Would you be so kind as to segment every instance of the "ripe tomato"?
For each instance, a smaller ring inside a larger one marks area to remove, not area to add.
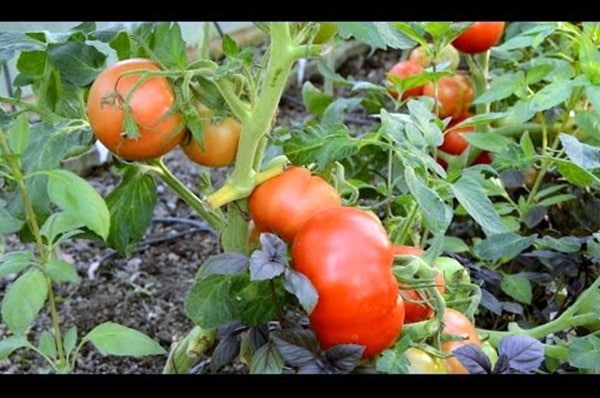
[[[474,132],[474,126],[468,126],[466,127],[459,128],[453,129],[449,129],[444,132],[444,139],[442,145],[439,146],[439,149],[447,153],[454,155],[461,155],[468,146],[468,142],[463,136],[464,133]]]
[[[421,349],[416,347],[410,347],[402,354],[408,359],[409,363],[408,374],[444,374],[448,373],[443,358],[436,357]]]
[[[411,76],[415,76],[421,74],[423,70],[422,66],[414,62],[406,60],[402,60],[391,67],[388,73],[389,75],[393,75],[399,78],[403,79]],[[417,86],[404,91],[402,95],[402,100],[406,100],[408,98],[421,95],[423,90],[423,86]],[[390,93],[394,98],[398,98],[398,94],[394,89],[390,89]],[[388,80],[391,81],[391,80],[388,76]]]
[[[291,243],[301,225],[315,214],[323,210],[341,206],[341,198],[335,188],[319,176],[312,176],[308,169],[301,167],[290,167],[282,173],[268,180],[256,187],[249,197],[248,203],[250,214],[259,230],[272,232],[278,235],[286,242]]]
[[[127,160],[145,160],[155,158],[163,155],[179,144],[184,137],[185,128],[182,116],[173,109],[176,101],[172,86],[166,77],[156,76],[146,79],[131,95],[129,101],[132,117],[139,130],[138,138],[125,137],[124,132],[125,114],[123,110],[125,99],[141,77],[141,73],[121,75],[125,72],[136,70],[147,71],[160,71],[160,67],[151,60],[138,58],[119,61],[103,70],[91,85],[87,101],[87,114],[91,128],[97,138],[113,153]]]
[[[497,21],[489,21],[487,22],[475,22],[460,35],[456,39],[452,41],[452,45],[458,50],[464,53],[474,54],[486,51],[498,43],[503,33],[505,25],[505,22]]]
[[[473,164],[491,164],[492,162],[489,152],[485,151],[483,151],[474,159]]]
[[[450,354],[456,349],[467,344],[474,344],[481,348],[481,342],[474,325],[465,315],[457,310],[450,308],[446,308],[443,319],[445,324],[441,335],[455,335],[464,337],[466,340],[448,341],[442,343],[441,349],[445,354]],[[450,357],[445,360],[449,373],[468,373],[467,369],[454,357]]]
[[[194,162],[203,166],[217,168],[231,165],[235,162],[241,129],[241,124],[235,119],[231,117],[226,117],[219,121],[207,120],[202,123],[203,133],[203,149],[190,133],[180,144],[183,151],[188,158]]]
[[[404,300],[405,312],[405,324],[409,323],[418,322],[432,317],[434,312],[432,307],[431,307],[426,303],[426,299],[421,296],[416,289],[401,289],[400,293]],[[396,245],[394,248],[394,255],[411,255],[420,256],[424,254],[423,250],[417,247],[402,245]],[[440,272],[434,277],[433,281],[440,294],[444,295],[445,289],[444,275]]]
[[[473,90],[467,77],[461,74],[457,74],[451,77],[447,76],[439,78],[437,85],[437,96],[434,96],[434,86],[433,82],[426,83],[423,88],[423,95],[428,97],[437,98],[438,104],[438,116],[442,119],[447,117],[458,118],[467,113],[473,99]]]
[[[336,344],[351,343],[365,346],[364,358],[371,357],[392,345],[401,332],[404,322],[404,305],[399,294],[398,283],[392,271],[393,259],[393,246],[382,223],[366,211],[357,208],[341,206],[321,211],[314,215],[299,229],[292,245],[292,262],[295,269],[309,278],[319,295],[317,305],[309,316],[312,326],[324,349]]]
[[[427,53],[427,47],[422,46],[418,46],[411,50],[409,54],[408,60],[412,62],[421,65],[424,69],[430,66],[434,63],[438,65],[449,62],[445,69],[448,70],[454,71],[458,68],[460,61],[460,55],[456,49],[452,45],[448,45],[441,50],[436,59],[432,62],[431,57]]]

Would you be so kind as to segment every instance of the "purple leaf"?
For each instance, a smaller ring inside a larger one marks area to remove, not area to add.
[[[326,359],[337,369],[342,373],[349,373],[359,365],[362,355],[365,349],[365,347],[361,345],[351,344],[338,344],[328,349],[325,353]]]
[[[286,244],[276,235],[269,233],[262,233],[260,239],[262,246],[262,250],[257,250],[250,256],[250,280],[255,281],[272,279],[282,274],[288,265],[287,250]]]
[[[284,274],[283,285],[286,291],[296,296],[303,309],[309,314],[312,312],[318,301],[318,293],[317,291],[309,279],[303,274],[288,268],[286,269]]]
[[[518,335],[502,337],[498,345],[499,356],[506,356],[509,367],[522,373],[531,373],[540,367],[544,359],[544,351],[543,344],[538,340],[528,336]]]
[[[227,253],[222,253],[209,257],[199,269],[196,275],[197,280],[207,277],[214,274],[223,275],[235,275],[240,274],[248,269],[248,257],[240,253],[232,252]]]
[[[301,368],[314,361],[319,357],[319,344],[313,332],[309,330],[301,329],[295,329],[293,330],[282,330],[276,331],[271,334],[271,339],[283,359],[291,366]]]
[[[486,289],[481,288],[481,298],[480,305],[489,310],[493,313],[497,315],[501,315],[502,311],[502,305],[498,299]]]
[[[467,369],[470,374],[487,374],[491,373],[491,364],[486,354],[475,344],[466,344],[452,351],[452,353],[461,364]]]

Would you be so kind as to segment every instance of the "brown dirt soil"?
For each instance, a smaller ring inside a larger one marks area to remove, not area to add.
[[[185,221],[201,222],[192,210],[167,187],[157,179],[159,200],[154,212],[154,217],[178,219],[182,222],[153,222],[144,239],[164,238],[162,240],[139,248],[130,258],[120,258],[117,254],[106,258],[89,278],[93,264],[111,252],[101,243],[85,240],[76,240],[62,246],[62,253],[65,260],[74,264],[81,278],[79,285],[60,286],[55,292],[59,308],[59,318],[64,331],[75,325],[80,338],[101,322],[113,321],[141,331],[157,341],[167,350],[173,341],[186,334],[193,325],[184,313],[184,299],[198,268],[206,258],[219,252],[216,236],[209,232],[196,230]],[[104,356],[88,343],[81,350],[78,356],[75,372],[85,374],[161,374],[167,356],[139,358]],[[401,56],[396,50],[363,52],[345,61],[337,70],[339,74],[373,82],[382,83],[385,71]],[[0,361],[0,373],[48,373],[47,364],[31,351],[19,349],[6,359]],[[191,189],[195,190],[201,171],[200,167],[194,164],[178,148],[166,155],[165,161],[169,169]],[[301,90],[293,84],[284,95],[278,119],[278,125],[296,125],[303,122],[307,115],[301,104]],[[121,180],[111,163],[93,168],[85,178],[103,195],[109,193]],[[42,330],[50,330],[49,312],[45,308],[30,331],[30,337],[35,340]],[[19,250],[25,247],[13,236],[8,238],[6,251]],[[227,170],[217,170],[211,175],[215,187],[220,185]],[[243,373],[247,370],[240,364],[233,367],[223,368],[220,372]],[[11,279],[7,277],[0,280],[0,291],[4,292]],[[8,334],[5,324],[0,323],[0,339]],[[201,362],[194,371],[203,373]],[[183,234],[173,239],[168,238],[177,234]],[[317,77],[314,85],[320,84]]]

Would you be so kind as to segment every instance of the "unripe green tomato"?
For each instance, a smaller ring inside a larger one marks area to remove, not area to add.
[[[434,261],[434,265],[440,269],[443,273],[445,284],[444,298],[449,307],[454,308],[462,312],[468,308],[471,301],[472,290],[470,286],[471,282],[469,273],[465,267],[457,260],[449,257],[441,256]]]
[[[488,358],[491,364],[492,369],[495,365],[498,359],[498,354],[496,350],[493,346],[489,341],[485,341],[484,343],[483,341],[481,348]]]
[[[313,41],[314,44],[321,44],[326,42],[330,40],[334,36],[337,31],[337,25],[333,22],[321,22],[319,30],[316,35]]]
[[[420,64],[424,69],[432,65],[432,63],[439,65],[443,63],[449,62],[445,69],[451,71],[456,71],[460,62],[460,53],[451,45],[444,46],[433,63],[428,53],[428,47],[432,46],[428,44],[427,46],[418,46],[411,51],[408,59],[413,62]]]
[[[413,347],[409,347],[404,354],[409,361],[408,374],[434,374],[439,373],[446,374],[448,371],[443,360],[440,358],[434,356],[419,348]]]

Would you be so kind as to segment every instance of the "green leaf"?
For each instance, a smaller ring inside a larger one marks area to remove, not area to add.
[[[526,78],[526,84],[530,85],[534,84],[538,82],[544,78],[554,69],[554,65],[550,64],[540,64],[536,65],[527,71]]]
[[[581,243],[576,239],[572,237],[567,236],[559,238],[558,239],[548,235],[541,238],[542,239],[537,239],[536,243],[541,246],[547,248],[560,252],[565,253],[573,253],[578,252],[581,248]]]
[[[118,251],[120,255],[126,257],[130,255],[151,224],[153,214],[157,201],[156,183],[151,175],[144,173],[142,169],[132,166],[127,166],[119,186],[109,193],[105,200],[110,214],[110,230],[108,235],[107,244]]]
[[[131,55],[131,47],[130,36],[126,31],[122,31],[111,39],[109,44],[111,48],[115,50],[119,60],[129,59]]]
[[[12,332],[16,335],[21,335],[26,333],[37,317],[45,302],[48,294],[48,286],[44,273],[37,269],[31,269],[22,275],[9,286],[2,302],[1,314],[4,321]]]
[[[50,277],[54,282],[60,283],[65,282],[77,283],[81,280],[76,270],[73,265],[66,262],[62,260],[56,258],[52,258],[47,262],[46,266],[45,271]]]
[[[521,148],[524,156],[527,157],[533,157],[537,154],[535,148],[528,131],[525,131],[521,136],[519,142]]]
[[[46,51],[28,51],[20,54],[17,60],[16,67],[20,73],[16,76],[13,83],[17,87],[27,86],[41,79],[42,79],[45,67],[48,61],[48,57]]]
[[[313,85],[310,81],[306,81],[302,88],[302,93],[303,101],[306,107],[309,112],[318,116],[322,116],[326,108],[331,104],[333,100],[332,96],[327,94],[323,92]]]
[[[575,164],[570,161],[562,159],[557,159],[553,158],[554,163],[555,162],[557,169],[562,176],[567,179],[568,182],[574,185],[581,187],[587,187],[596,184],[600,184],[600,180],[595,175]]]
[[[595,370],[600,369],[600,337],[591,334],[580,338],[576,338],[569,344],[568,361],[571,366],[582,369],[593,369]]]
[[[57,44],[50,43],[48,46],[48,56],[53,65],[59,70],[61,78],[67,83],[79,87],[85,87],[92,83],[95,78],[105,66],[106,55],[98,50],[93,46],[80,42],[67,41],[69,42]]]
[[[532,296],[532,289],[530,281],[525,276],[518,274],[511,274],[503,276],[500,286],[503,292],[516,300],[525,304],[531,304]]]
[[[230,35],[225,34],[223,37],[222,45],[223,53],[225,56],[233,58],[237,56],[239,52],[239,48],[236,42],[232,39]]]
[[[484,230],[487,235],[491,235],[506,232],[507,230],[501,219],[494,209],[493,204],[479,183],[472,176],[464,175],[451,186],[452,192],[458,201]]]
[[[579,63],[581,70],[588,78],[593,85],[600,85],[600,51],[598,51],[597,47],[589,36],[585,35],[581,35],[578,40],[579,48]]]
[[[29,123],[27,114],[23,113],[17,118],[9,129],[7,129],[6,133],[8,140],[9,145],[11,149],[14,154],[22,154],[29,142],[30,136]]]
[[[13,273],[18,273],[26,268],[31,264],[35,262],[35,257],[32,251],[22,250],[24,251],[16,251],[7,253],[0,258],[0,278]]]
[[[48,184],[48,195],[51,201],[57,205],[63,210],[80,218],[82,223],[101,237],[106,240],[109,232],[110,224],[110,213],[103,199],[86,180],[67,170],[49,170],[44,173],[49,177]]]
[[[509,145],[514,141],[500,134],[497,134],[493,132],[477,133],[479,132],[471,132],[462,135],[466,140],[470,144],[482,150],[493,152],[502,152]]]
[[[414,170],[410,167],[405,166],[405,176],[406,182],[411,193],[413,195],[425,217],[425,221],[433,234],[444,232],[450,224],[453,215],[450,207],[446,205],[436,192],[432,190],[416,177]]]
[[[283,150],[293,164],[306,164],[317,163],[317,167],[315,171],[321,171],[325,169],[327,165],[336,161],[346,159],[359,151],[359,141],[355,138],[351,137],[348,130],[345,126],[341,125],[325,127],[320,125],[316,126],[306,126],[302,131],[294,131],[290,139],[286,140],[283,144]]]
[[[214,274],[207,277],[196,282],[191,288],[185,300],[185,310],[186,314],[195,324],[204,328],[215,328],[223,325],[236,318],[236,312],[232,298],[231,291],[233,284],[233,277],[225,275],[218,275]]]
[[[600,167],[600,148],[583,143],[582,143],[575,137],[571,135],[560,132],[559,137],[561,143],[564,148],[567,155],[572,162],[583,169],[594,169]]]
[[[540,206],[547,207],[560,203],[575,199],[577,199],[577,196],[570,194],[561,194],[559,195],[552,196],[538,202],[539,207]]]
[[[285,363],[278,351],[273,343],[269,342],[259,348],[253,355],[249,368],[250,374],[281,374]]]
[[[533,112],[538,112],[546,110],[556,106],[566,101],[570,96],[574,85],[572,80],[557,80],[545,86],[540,90],[534,94],[529,103],[530,110]]]
[[[522,71],[518,71],[517,73],[510,73],[502,74],[495,78],[489,88],[481,93],[481,94],[472,101],[472,104],[484,104],[502,100],[511,96],[522,86],[525,84],[524,75]]]
[[[408,373],[410,363],[406,357],[403,353],[399,353],[399,350],[389,349],[383,351],[381,355],[377,359],[375,365],[377,371],[381,373],[392,374],[403,374]]]
[[[339,36],[345,39],[353,37],[357,40],[365,43],[372,47],[384,49],[388,47],[399,49],[408,49],[413,47],[416,43],[399,29],[395,28],[388,22],[337,22]]]
[[[174,68],[185,69],[186,63],[186,45],[182,35],[180,25],[175,22],[161,22],[156,24],[154,28],[152,49],[158,60],[168,68]]]
[[[464,242],[464,240],[458,237],[450,236],[444,236],[443,241],[443,251],[447,252],[460,253],[469,252],[470,250],[469,246]]]
[[[13,336],[15,335],[0,340],[0,360],[7,358],[11,354],[18,349],[29,346],[29,343],[25,335],[21,335]]]
[[[0,234],[9,234],[14,233],[18,231],[22,228],[25,223],[25,221],[16,218],[12,215],[4,208],[0,206]]]
[[[339,98],[330,103],[324,111],[322,118],[322,128],[327,129],[331,128],[334,129],[343,124],[344,119],[347,112],[352,110],[356,108],[361,102],[361,98]]]
[[[515,257],[533,244],[537,236],[538,235],[534,234],[524,237],[512,232],[506,232],[489,236],[483,240],[474,247],[474,252],[477,257],[483,260],[492,261],[502,260],[502,262],[506,262]]]
[[[587,98],[593,106],[594,110],[599,110],[600,108],[600,87],[592,85],[587,85],[585,88],[585,94]]]
[[[13,57],[15,52],[25,52],[37,50],[42,52],[44,49],[44,45],[38,41],[28,37],[25,33],[12,31],[7,31],[3,32],[0,32],[0,61],[4,62],[8,61]]]
[[[91,342],[102,354],[120,356],[132,356],[137,357],[153,355],[162,355],[166,354],[166,350],[155,341],[143,333],[134,329],[112,322],[105,322],[95,327],[82,339],[87,342]]]
[[[249,283],[236,294],[236,299],[238,308],[236,312],[239,313],[239,317],[243,324],[251,327],[266,323],[277,317],[277,307],[271,293],[271,285],[269,280]],[[278,300],[284,300],[279,294]]]
[[[39,337],[38,345],[38,349],[45,355],[50,358],[56,358],[57,354],[56,344],[54,337],[50,332],[46,331],[42,331]]]
[[[64,342],[63,342],[65,354],[69,356],[75,347],[77,342],[77,328],[75,325],[68,329],[68,330],[64,335]]]
[[[54,244],[61,235],[70,232],[74,232],[84,225],[76,214],[64,211],[51,214],[45,221],[40,230],[40,232],[47,240],[50,244]]]

